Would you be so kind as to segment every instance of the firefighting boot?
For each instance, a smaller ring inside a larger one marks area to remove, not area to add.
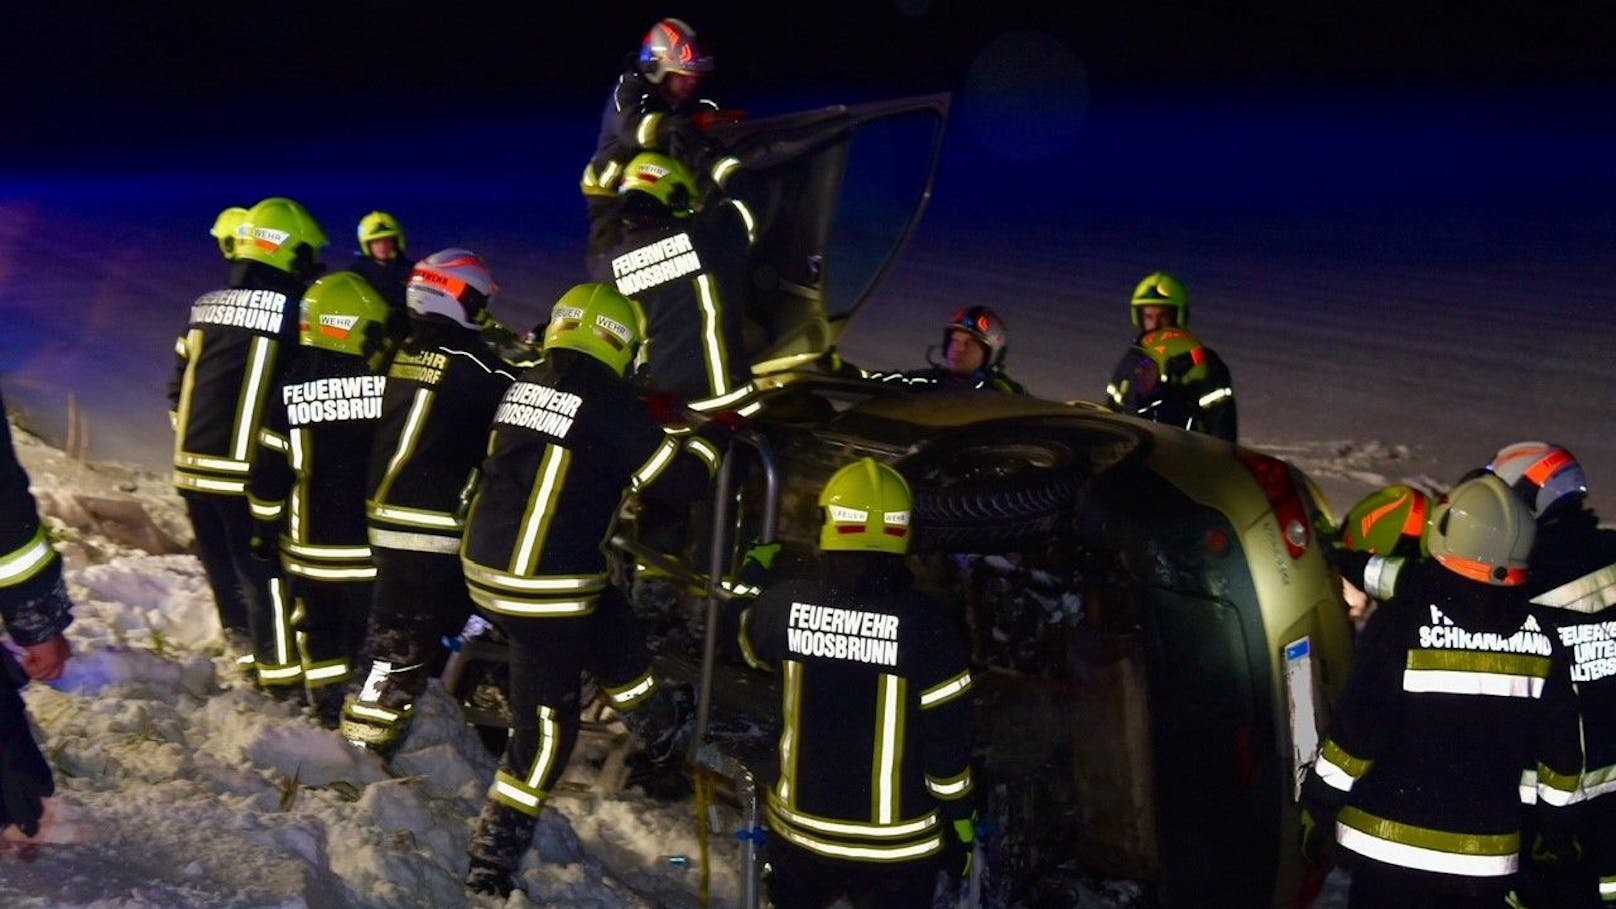
[[[515,879],[523,857],[532,844],[538,818],[492,800],[484,804],[468,849],[470,859],[465,885],[471,892],[505,898],[515,889]]]
[[[684,768],[684,759],[694,732],[696,708],[694,687],[687,683],[662,685],[641,704],[623,714],[624,721],[640,746],[640,751],[627,760],[629,786],[641,787],[651,797],[666,801],[678,801],[691,793],[690,779]]]

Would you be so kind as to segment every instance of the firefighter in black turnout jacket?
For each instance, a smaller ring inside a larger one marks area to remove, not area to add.
[[[1526,589],[1532,603],[1542,607],[1570,656],[1570,667],[1580,709],[1585,753],[1580,833],[1581,860],[1527,847],[1536,886],[1526,901],[1528,906],[1551,905],[1616,906],[1616,530],[1601,527],[1599,515],[1586,505],[1586,475],[1579,461],[1563,445],[1527,440],[1501,448],[1486,469],[1508,483],[1535,514],[1537,529]]]
[[[1359,641],[1357,660],[1334,718],[1333,727],[1304,781],[1303,856],[1316,861],[1324,855],[1332,826],[1337,856],[1353,876],[1348,907],[1499,906],[1517,881],[1525,801],[1534,828],[1549,850],[1560,851],[1575,828],[1582,754],[1566,651],[1541,611],[1528,608],[1523,587],[1535,530],[1530,511],[1497,476],[1485,475],[1459,483],[1432,512],[1427,538],[1431,560],[1404,565],[1391,599],[1372,615]],[[1372,593],[1378,585],[1365,578],[1384,574],[1387,558],[1341,549],[1331,555],[1348,579]]]
[[[739,618],[741,652],[750,665],[776,672],[781,684],[780,774],[767,793],[771,900],[776,909],[821,909],[845,892],[855,906],[930,907],[938,868],[961,874],[974,836],[970,750],[972,722],[967,643],[941,605],[917,591],[903,561],[910,539],[911,492],[896,470],[865,457],[836,471],[822,491],[821,579],[772,585]]]
[[[672,395],[700,412],[732,407],[751,377],[743,342],[742,322],[747,259],[752,243],[753,215],[743,201],[714,192],[703,199],[688,168],[663,153],[644,152],[632,158],[622,179],[615,229],[606,253],[591,261],[591,278],[611,285],[640,304],[647,319],[644,365],[638,378],[649,389]]]
[[[707,179],[719,182],[732,162],[716,152],[705,136],[702,119],[717,115],[719,104],[698,94],[704,79],[716,69],[713,57],[706,53],[692,26],[680,19],[667,18],[656,23],[645,33],[637,53],[628,59],[603,108],[596,148],[580,180],[590,223],[589,255],[591,260],[606,247],[622,178],[631,159],[642,151],[658,151],[678,160]]]
[[[250,633],[254,657],[272,655],[275,646],[269,588],[271,568],[252,556],[253,521],[248,506],[246,487],[268,398],[298,338],[297,306],[307,285],[321,270],[319,250],[327,244],[326,236],[312,216],[295,201],[274,196],[250,207],[236,241],[229,288],[204,294],[192,304],[188,328],[176,345],[176,369],[168,391],[175,427],[174,482],[186,504],[199,555],[215,598],[221,624],[227,632]],[[274,663],[256,665],[258,684],[280,682]]]
[[[497,286],[485,261],[473,252],[456,248],[435,252],[417,264],[405,292],[412,330],[389,367],[380,422],[369,450],[370,461],[364,483],[369,542],[377,573],[369,623],[362,651],[363,686],[347,699],[340,727],[343,737],[386,754],[397,748],[408,728],[412,708],[445,658],[444,639],[461,631],[473,610],[459,560],[466,504],[479,472],[494,411],[515,375],[480,336]]]
[[[23,651],[19,662],[8,647],[0,645],[0,833],[9,825],[16,825],[25,836],[37,835],[44,808],[41,800],[54,794],[54,777],[32,736],[20,690],[29,680],[48,681],[59,678],[71,651],[62,631],[72,622],[70,601],[62,577],[62,563],[41,524],[26,472],[17,460],[2,396],[0,400],[0,541],[0,626]]]
[[[365,480],[372,440],[381,417],[385,372],[393,348],[387,331],[391,317],[388,302],[364,279],[353,272],[338,272],[315,280],[301,301],[300,349],[285,370],[266,410],[261,446],[249,482],[249,501],[259,528],[255,536],[261,557],[278,555],[283,577],[273,582],[275,651],[258,657],[281,685],[302,681],[318,720],[335,729],[343,702],[343,686],[351,676],[369,613],[375,569],[366,537]]]
[[[705,493],[729,429],[718,419],[682,438],[666,434],[624,378],[644,334],[637,304],[605,284],[584,284],[570,290],[555,303],[544,337],[544,358],[512,384],[495,415],[483,477],[467,518],[463,566],[474,600],[505,632],[511,643],[510,690],[515,727],[471,843],[467,886],[478,892],[508,893],[543,806],[569,760],[579,729],[580,673],[587,669],[654,758],[682,757],[671,697],[651,673],[649,654],[623,594],[609,583],[606,551],[621,501],[630,491],[686,503]]]

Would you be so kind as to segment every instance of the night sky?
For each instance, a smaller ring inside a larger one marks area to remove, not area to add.
[[[1616,89],[1616,2],[1431,3],[1414,0],[1386,4],[1287,0],[1072,3],[819,0],[811,3],[712,3],[407,2],[399,0],[322,3],[6,3],[0,17],[6,48],[0,60],[9,105],[0,149],[12,162],[27,162],[70,148],[83,154],[127,144],[184,141],[212,131],[295,131],[341,110],[339,129],[363,129],[368,122],[534,107],[588,111],[597,108],[621,60],[651,22],[664,15],[680,15],[696,25],[721,64],[710,91],[725,101],[799,91],[831,96],[959,89],[992,42],[1007,34],[1057,43],[1009,45],[1015,48],[1065,47],[1092,95],[1186,89],[1214,93],[1362,90],[1487,92],[1520,88]],[[1061,77],[1060,67],[1024,59],[1019,84]]]

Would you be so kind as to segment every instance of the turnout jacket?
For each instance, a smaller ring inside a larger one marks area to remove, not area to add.
[[[412,318],[412,332],[389,366],[380,422],[370,451],[366,513],[370,545],[389,549],[457,555],[464,527],[464,511],[482,461],[493,412],[516,374],[488,346],[477,331],[437,316]]]
[[[3,436],[3,447],[0,451],[0,615],[5,629],[18,644],[26,647],[41,643],[65,629],[71,622],[70,604],[62,584],[62,561],[47,536],[38,515],[37,504],[30,491],[28,475],[16,457],[9,419],[4,416],[4,399],[0,395],[0,432]]]
[[[289,574],[314,581],[371,581],[376,576],[367,539],[365,515],[365,484],[373,439],[381,417],[386,376],[373,373],[361,357],[312,348],[300,348],[298,356],[289,364],[266,409],[261,445],[248,484],[249,503],[256,521],[278,527],[282,563]]]
[[[1589,810],[1608,816],[1616,812],[1616,530],[1599,528],[1597,514],[1582,508],[1556,516],[1552,508],[1539,522],[1526,588],[1531,601],[1541,607],[1570,656],[1571,677],[1577,689],[1582,718],[1585,753],[1584,794],[1590,803]]]
[[[1359,641],[1357,660],[1334,716],[1334,725],[1304,781],[1303,802],[1325,817],[1334,815],[1344,863],[1369,862],[1467,878],[1498,878],[1517,872],[1524,804],[1532,806],[1537,829],[1568,829],[1574,825],[1582,753],[1566,651],[1540,611],[1527,609],[1521,588],[1489,586],[1465,579],[1431,561],[1404,566],[1395,596],[1372,615]]]
[[[720,453],[701,429],[681,440],[664,432],[629,384],[592,356],[555,348],[508,389],[495,414],[482,479],[468,516],[462,562],[473,600],[490,612],[523,617],[569,617],[589,614],[608,581],[606,548],[626,493],[642,492],[669,505],[688,504],[706,492]]]
[[[891,562],[880,574],[861,582],[793,581],[771,586],[740,615],[739,640],[744,658],[754,667],[773,670],[781,682],[782,731],[779,742],[780,775],[768,792],[767,810],[773,834],[805,850],[831,858],[870,863],[903,862],[931,856],[941,851],[949,822],[971,814],[971,679],[966,642],[938,602],[913,590],[900,558],[869,556]]]
[[[641,381],[651,389],[676,395],[698,410],[721,409],[744,397],[750,372],[743,340],[743,315],[747,260],[753,239],[751,211],[739,200],[725,197],[684,218],[668,218],[641,225],[628,225],[602,256],[590,259],[593,280],[610,284],[642,305],[648,324]]]
[[[1202,346],[1208,373],[1204,380],[1186,383],[1173,376],[1160,377],[1153,361],[1136,347],[1131,349],[1120,359],[1106,388],[1106,404],[1111,410],[1215,436],[1231,442],[1237,441],[1238,419],[1231,374],[1226,364],[1211,348]],[[1136,345],[1144,337],[1142,333],[1135,341]]]
[[[715,112],[719,106],[710,99],[696,99],[678,110],[672,108],[638,68],[637,61],[631,57],[626,70],[620,75],[603,107],[596,150],[586,166],[580,182],[580,189],[586,197],[611,199],[616,197],[623,173],[629,161],[642,150],[662,150],[695,168],[701,163],[692,160],[700,150],[683,146],[683,136],[692,126],[691,115],[704,111]]]
[[[298,342],[298,308],[306,285],[289,274],[258,262],[242,261],[233,270],[229,288],[204,294],[192,304],[187,330],[176,343],[176,365],[168,393],[175,419],[174,483],[180,491],[244,496],[266,404],[289,352]]]

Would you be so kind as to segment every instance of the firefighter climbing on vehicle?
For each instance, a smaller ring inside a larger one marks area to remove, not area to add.
[[[545,331],[543,359],[509,387],[494,416],[481,482],[467,517],[462,562],[472,597],[510,640],[510,699],[514,716],[512,734],[472,839],[467,885],[474,892],[509,894],[541,812],[570,759],[580,728],[581,673],[588,670],[655,764],[681,769],[694,700],[687,688],[677,694],[652,674],[649,653],[624,595],[610,581],[606,547],[627,492],[685,503],[705,494],[732,430],[716,418],[684,437],[668,435],[636,396],[626,374],[644,337],[643,316],[634,302],[605,283],[572,287],[556,303]]]

